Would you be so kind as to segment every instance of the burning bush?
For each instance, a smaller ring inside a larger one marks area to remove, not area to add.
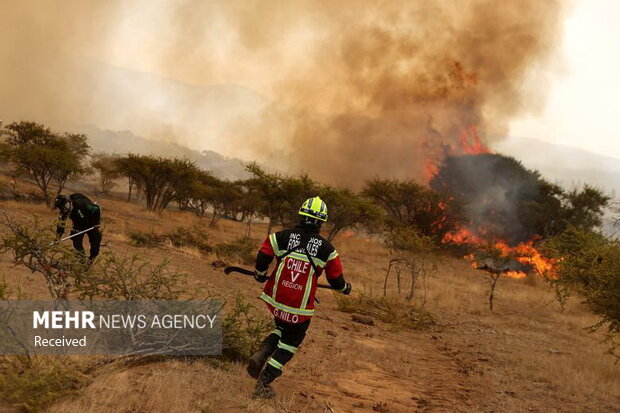
[[[486,154],[447,157],[430,183],[432,188],[443,194],[461,207],[462,213],[461,229],[476,237],[489,241],[501,241],[513,246],[539,238],[546,238],[559,234],[570,225],[585,229],[591,229],[600,225],[603,211],[610,199],[599,190],[586,185],[581,191],[575,190],[568,192],[559,187],[544,180],[537,171],[528,170],[519,162],[513,158],[497,154]],[[453,236],[451,240],[455,241],[467,234]]]

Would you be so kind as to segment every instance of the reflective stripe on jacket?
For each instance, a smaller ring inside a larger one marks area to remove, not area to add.
[[[274,315],[284,321],[292,323],[300,323],[311,317],[314,313],[314,300],[318,278],[324,271],[326,278],[337,279],[342,273],[342,265],[337,252],[333,246],[317,232],[307,232],[300,228],[273,233],[265,239],[261,247],[261,252],[265,254],[276,258],[277,263],[264,288],[263,293],[260,298],[264,300]]]

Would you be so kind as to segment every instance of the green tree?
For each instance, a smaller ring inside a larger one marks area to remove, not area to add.
[[[198,179],[200,171],[194,163],[185,159],[167,158],[141,155],[129,154],[119,160],[119,169],[121,174],[125,176],[134,184],[143,190],[145,195],[147,209],[157,211],[161,211],[167,207],[170,202],[178,198],[178,191],[182,188],[185,183]]]
[[[593,330],[606,324],[609,334],[608,338],[612,344],[617,343],[617,339],[620,334],[620,240],[608,237],[599,232],[570,227],[566,231],[544,242],[543,247],[544,253],[555,261],[553,268],[547,276],[550,281],[555,284],[559,299],[562,304],[569,294],[575,293],[584,298],[594,313],[601,317],[600,322],[592,327]]]
[[[215,186],[208,187],[205,195],[206,203],[211,206],[212,216],[209,225],[212,226],[216,225],[219,220],[224,217],[236,218],[239,211],[239,206],[242,195],[239,187],[233,182],[222,180]]]
[[[99,186],[102,193],[108,193],[114,187],[116,183],[115,181],[121,177],[118,162],[118,156],[106,154],[107,153],[97,153],[92,156],[91,167],[97,171],[99,179]]]
[[[271,233],[273,226],[278,218],[281,214],[281,203],[286,200],[286,196],[283,186],[284,177],[276,173],[270,173],[265,171],[258,163],[254,162],[247,165],[246,169],[252,176],[242,184],[251,192],[259,194],[260,198],[260,202],[257,206],[257,212],[268,220],[267,234]]]
[[[214,226],[223,217],[228,216],[235,219],[241,209],[241,203],[244,196],[241,188],[237,183],[219,179],[213,175],[209,171],[201,170],[196,173],[195,178],[181,183],[177,189],[177,199],[182,209],[193,211],[198,216],[204,217],[210,209],[211,213],[211,219],[209,225]]]
[[[15,165],[16,172],[33,178],[40,189],[48,206],[51,206],[53,198],[50,193],[50,187],[54,182],[57,186],[57,194],[59,194],[68,180],[75,178],[86,172],[87,168],[83,166],[83,161],[89,153],[90,149],[85,135],[68,133],[63,135],[55,134],[46,126],[32,122],[14,122],[7,126],[8,136],[6,141],[10,161]]]
[[[319,195],[321,187],[306,174],[303,174],[295,177],[283,177],[281,184],[281,189],[282,197],[276,209],[276,222],[285,227],[293,226],[299,222],[300,218],[298,213],[299,209],[305,200],[311,197]]]
[[[378,228],[383,221],[384,211],[370,200],[370,199],[357,194],[347,188],[338,188],[326,186],[321,189],[320,194],[328,206],[328,220],[329,230],[327,238],[331,242],[337,234],[346,229],[351,229],[362,227],[372,230]]]
[[[413,181],[403,181],[384,179],[377,179],[367,182],[362,194],[372,200],[384,210],[386,214],[385,222],[389,231],[401,227],[411,227],[420,235],[432,237],[436,241],[441,239],[449,231],[453,229],[458,221],[458,217],[454,203],[447,197],[441,195],[436,192]]]

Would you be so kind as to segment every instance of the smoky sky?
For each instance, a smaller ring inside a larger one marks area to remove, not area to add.
[[[148,138],[173,141],[197,149],[211,149],[248,160],[255,159],[280,170],[308,172],[311,176],[328,182],[358,185],[366,178],[383,177],[425,179],[425,164],[462,151],[459,136],[474,125],[483,142],[507,133],[510,121],[519,115],[538,112],[544,105],[549,75],[561,38],[564,11],[559,1],[430,0],[426,1],[201,1],[195,0],[77,1],[3,1],[0,6],[3,23],[0,27],[0,117],[10,120],[29,119],[62,124],[93,124],[102,128],[131,131]]]

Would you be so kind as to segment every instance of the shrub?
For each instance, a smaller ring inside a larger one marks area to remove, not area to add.
[[[105,153],[97,153],[92,156],[91,166],[96,170],[99,176],[99,188],[102,193],[109,193],[116,183],[115,181],[121,177],[118,167],[117,162],[118,157],[114,155],[110,155]]]
[[[155,234],[154,232],[145,232],[132,230],[127,233],[130,239],[130,244],[136,247],[154,248],[162,245],[162,243],[166,240],[166,236],[162,235]]]
[[[50,244],[53,238],[51,229],[41,227],[35,218],[32,226],[22,223],[5,214],[0,214],[0,223],[10,231],[0,242],[0,252],[12,252],[16,262],[25,266],[33,272],[43,275],[50,293],[54,299],[66,299],[71,287],[78,293],[80,298],[133,299],[176,299],[182,295],[192,295],[193,291],[188,291],[185,274],[170,269],[169,262],[165,260],[156,265],[152,265],[145,259],[138,255],[117,257],[110,251],[103,252],[92,265],[88,265],[82,256],[61,244]]]
[[[256,242],[257,241],[249,238],[242,237],[234,240],[234,241],[227,243],[220,243],[215,246],[214,250],[219,259],[228,260],[240,259],[243,264],[250,264],[254,262],[256,255],[257,247]]]
[[[148,155],[141,155],[129,154],[118,158],[115,162],[118,172],[129,179],[131,186],[135,185],[143,191],[145,196],[147,209],[155,211],[162,211],[178,196],[183,187],[182,183],[194,182],[197,178],[200,170],[194,163],[186,159],[167,158]]]
[[[209,236],[207,230],[201,224],[196,224],[189,227],[178,227],[175,231],[165,234],[157,234],[152,231],[146,232],[133,230],[128,232],[131,244],[136,247],[154,248],[162,246],[168,240],[174,247],[194,247],[204,253],[208,253],[212,251],[212,247],[208,244]]]
[[[36,412],[40,411],[53,402],[61,398],[75,393],[88,382],[87,377],[80,371],[79,367],[70,364],[59,357],[36,357],[16,356],[6,358],[0,362],[0,398],[8,405],[27,412]]]
[[[616,350],[615,342],[620,334],[620,240],[606,237],[600,233],[571,227],[563,233],[546,241],[543,246],[546,255],[556,260],[553,272],[547,275],[550,282],[555,285],[559,301],[565,300],[569,294],[576,293],[583,297],[594,313],[601,317],[600,322],[590,328],[594,330],[604,325],[608,327],[608,339],[612,347],[611,351]]]
[[[338,310],[347,313],[354,313],[374,317],[382,321],[393,325],[402,328],[420,329],[434,323],[431,314],[424,310],[391,297],[373,297],[369,295],[361,294],[354,296],[344,296],[339,294],[335,294]]]
[[[71,279],[80,277],[88,268],[83,256],[68,248],[62,244],[54,243],[53,228],[41,226],[37,218],[34,218],[32,225],[25,224],[4,213],[0,213],[0,225],[7,227],[8,233],[0,242],[0,253],[10,252],[13,256],[16,263],[24,265],[34,273],[38,273],[43,276],[51,296],[55,299],[66,299],[71,285]]]
[[[412,228],[418,233],[432,238],[436,241],[440,241],[444,235],[455,228],[458,222],[459,212],[457,205],[448,197],[440,194],[412,180],[406,181],[375,179],[367,182],[362,194],[372,200],[385,211],[385,223],[388,229],[403,227]]]
[[[387,289],[388,279],[392,269],[396,272],[398,293],[400,294],[401,290],[401,274],[404,270],[408,271],[411,277],[411,281],[407,298],[410,302],[413,298],[419,280],[426,281],[426,278],[436,272],[439,261],[439,257],[432,237],[421,235],[414,229],[407,227],[396,227],[386,233],[385,241],[394,258],[391,259],[386,274],[384,284],[384,297],[387,293]],[[422,305],[425,305],[426,293],[425,288]]]
[[[147,260],[138,255],[119,257],[107,251],[100,256],[95,264],[77,280],[75,287],[80,299],[91,299],[95,297],[113,300],[176,300],[182,295],[186,298],[191,298],[197,292],[188,289],[186,274],[177,272],[169,267],[169,261],[165,260],[156,265],[150,265]]]
[[[458,206],[460,221],[477,236],[490,240],[505,240],[510,246],[529,241],[535,237],[547,238],[561,233],[570,225],[585,229],[592,229],[601,225],[604,210],[611,199],[596,188],[586,185],[579,190],[566,191],[559,186],[543,179],[538,171],[526,169],[517,159],[498,154],[484,153],[480,154],[447,157],[430,183],[431,188],[450,199]]]
[[[255,352],[266,335],[273,327],[270,319],[260,314],[256,308],[245,300],[242,296],[237,296],[235,300],[234,307],[230,308],[224,318],[222,323],[223,341],[222,346],[224,358],[231,360],[247,360]]]
[[[189,227],[179,227],[173,232],[166,235],[166,237],[175,247],[194,247],[204,253],[208,253],[212,251],[212,248],[209,244],[209,235],[205,227],[199,224],[196,224]]]

